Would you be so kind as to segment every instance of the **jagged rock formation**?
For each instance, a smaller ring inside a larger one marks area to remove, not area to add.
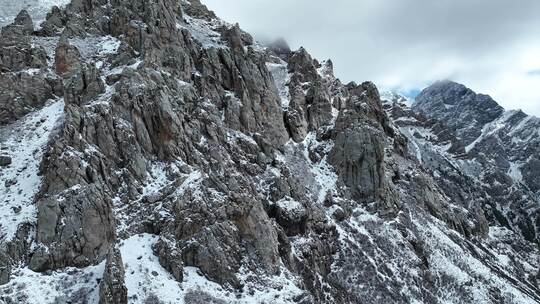
[[[112,248],[108,255],[105,266],[105,271],[99,287],[100,292],[99,293],[100,304],[104,304],[127,303],[127,289],[124,282],[125,272],[120,251],[116,248]]]
[[[42,107],[46,101],[61,91],[61,84],[56,76],[46,72],[47,62],[47,55],[43,48],[33,46],[30,35],[33,30],[33,24],[31,19],[26,11],[21,11],[13,24],[3,27],[0,34],[0,125],[11,122],[21,117],[31,111]]]
[[[40,294],[39,303],[441,303],[451,300],[463,303],[532,303],[540,301],[538,248],[510,230],[488,222],[483,197],[462,197],[461,180],[440,180],[409,153],[407,138],[385,113],[377,88],[371,83],[343,85],[333,74],[331,61],[319,63],[304,49],[292,51],[281,43],[264,48],[238,27],[221,21],[199,1],[130,1],[74,0],[63,8],[53,7],[45,22],[30,33],[26,13],[6,29],[6,39],[42,59],[35,68],[34,57],[14,60],[17,54],[6,55],[6,75],[29,75],[50,83],[48,92],[36,98],[25,96],[33,90],[6,86],[6,99],[0,139],[3,155],[14,159],[0,175],[8,190],[0,199],[0,217],[12,220],[0,228],[0,300],[9,303],[36,303],[32,295]],[[3,33],[0,53],[11,51]],[[31,136],[36,133],[47,140],[37,141]],[[449,195],[452,189],[459,189],[458,195]]]

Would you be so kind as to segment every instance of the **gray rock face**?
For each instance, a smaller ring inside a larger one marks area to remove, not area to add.
[[[339,115],[335,128],[336,136],[334,146],[330,154],[330,163],[336,168],[338,175],[342,178],[345,185],[352,188],[356,199],[368,201],[375,201],[379,196],[379,192],[383,186],[384,178],[383,174],[384,150],[384,132],[381,127],[373,122],[369,117],[369,103],[377,103],[379,96],[368,90],[363,90],[354,94],[350,101],[353,104],[349,105],[350,108]],[[367,84],[362,86],[367,88]]]
[[[31,244],[30,241],[32,227],[28,224],[22,226],[18,229],[16,237],[14,241],[8,243],[2,242],[0,248],[0,285],[6,284],[10,281],[13,269],[16,268],[19,262],[28,262],[29,255],[31,250],[30,249]]]
[[[29,32],[24,20],[16,20],[16,22],[12,24],[2,28],[0,35],[0,66],[3,72],[9,71],[14,72],[29,68],[41,68],[46,66],[46,54],[41,48],[35,48],[31,46]],[[30,20],[26,20],[26,22],[31,22],[31,18]]]
[[[69,266],[85,266],[103,260],[107,253],[110,245],[114,243],[115,237],[114,219],[112,213],[110,200],[103,196],[102,191],[94,186],[90,186],[83,190],[74,189],[71,193],[66,193],[67,201],[60,201],[53,199],[43,199],[37,202],[38,206],[38,216],[36,240],[45,246],[36,251],[30,261],[30,268],[37,271],[41,271]]]
[[[4,73],[0,75],[0,125],[6,124],[20,118],[34,109],[42,107],[47,100],[54,97],[57,88],[62,86],[56,77],[47,75],[33,75],[32,73],[22,72],[20,73]]]
[[[13,24],[22,27],[23,33],[27,34],[31,34],[34,30],[34,25],[31,17],[26,10],[22,10],[16,17]]]
[[[4,167],[9,166],[12,162],[12,158],[6,155],[0,155],[0,166]]]
[[[198,1],[130,1],[74,0],[64,8],[53,8],[40,31],[30,33],[49,58],[32,76],[55,79],[50,89],[52,102],[64,103],[64,114],[47,145],[41,164],[35,206],[12,239],[0,241],[0,293],[13,300],[13,287],[30,277],[49,302],[96,298],[102,303],[252,303],[262,301],[281,303],[409,303],[413,302],[438,303],[450,298],[461,303],[494,302],[516,303],[539,301],[540,295],[535,279],[539,268],[538,249],[518,234],[493,225],[482,194],[470,194],[487,190],[480,184],[466,185],[469,180],[455,172],[441,178],[411,157],[406,137],[384,111],[377,88],[371,83],[344,85],[332,75],[332,61],[318,62],[304,49],[262,48],[238,26],[224,23]],[[18,24],[6,29],[7,36],[28,41],[31,35]],[[81,278],[78,288],[61,288],[65,282]],[[20,117],[23,113],[6,117],[7,128]],[[3,204],[16,208],[17,198],[8,198]],[[24,288],[17,296],[29,300]],[[445,134],[451,139],[457,130]]]
[[[109,253],[107,257],[104,274],[100,284],[99,299],[99,304],[123,304],[128,302],[127,295],[127,289],[124,282],[125,272],[122,260],[121,254],[118,249],[112,249]]]
[[[57,6],[53,6],[50,11],[46,16],[46,20],[41,24],[41,29],[39,32],[40,35],[46,36],[50,36],[59,35],[62,27],[66,25],[66,17],[65,13]]]
[[[21,117],[34,109],[41,107],[48,99],[52,98],[58,83],[58,81],[55,76],[46,74],[44,69],[47,65],[47,58],[45,50],[39,47],[33,47],[31,43],[31,39],[29,35],[33,30],[32,20],[24,10],[17,17],[14,23],[2,28],[0,35],[0,125],[5,124]],[[39,74],[37,70],[44,70]]]

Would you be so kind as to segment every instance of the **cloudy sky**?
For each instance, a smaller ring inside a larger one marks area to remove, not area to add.
[[[412,92],[423,88],[438,79],[449,79],[463,83],[478,92],[489,94],[508,109],[522,109],[531,114],[540,115],[540,0],[510,1],[506,0],[301,0],[202,0],[226,21],[238,23],[260,40],[284,37],[294,49],[304,45],[317,59],[332,58],[336,73],[344,82],[370,80],[384,89]]]

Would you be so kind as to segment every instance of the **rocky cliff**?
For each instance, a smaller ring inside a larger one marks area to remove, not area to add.
[[[444,179],[417,159],[407,135],[394,114],[389,116],[373,83],[343,84],[333,76],[332,61],[317,62],[305,49],[293,51],[281,43],[271,46],[260,45],[237,25],[227,24],[197,0],[73,0],[63,8],[53,7],[42,24],[34,24],[30,13],[21,11],[13,23],[2,28],[0,40],[0,186],[4,187],[0,195],[0,301],[11,303],[533,303],[540,301],[538,248],[531,239],[509,226],[492,220],[485,185],[471,182],[466,175],[451,171]],[[459,122],[447,131],[459,150]],[[434,146],[431,153],[446,156]]]
[[[527,115],[521,111],[506,111],[487,95],[477,94],[463,85],[447,81],[441,81],[425,89],[417,98],[411,109],[405,110],[397,104],[391,115],[396,119],[401,121],[401,126],[411,125],[414,137],[408,136],[414,141],[426,141],[450,153],[445,153],[462,173],[472,177],[479,182],[486,191],[489,198],[489,212],[500,224],[521,232],[524,237],[531,242],[538,243],[540,195],[539,188],[540,170],[538,166],[540,157],[539,141],[540,119]],[[410,124],[411,119],[416,122],[425,121],[419,125],[428,129],[421,130]],[[427,164],[433,168],[441,164]],[[426,130],[429,136],[421,136]],[[411,133],[409,129],[404,133]]]

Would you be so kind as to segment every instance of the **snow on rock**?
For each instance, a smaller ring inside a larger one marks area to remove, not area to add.
[[[128,290],[128,304],[145,304],[158,299],[163,303],[173,303],[177,304],[192,303],[191,298],[210,298],[214,300],[218,299],[227,303],[245,304],[258,303],[293,303],[292,298],[302,292],[294,283],[289,273],[284,270],[280,275],[269,279],[263,289],[249,288],[251,278],[247,273],[243,274],[240,270],[241,280],[245,282],[246,286],[245,290],[250,289],[250,293],[234,293],[211,281],[204,277],[198,269],[193,267],[184,267],[184,282],[177,282],[172,275],[161,266],[158,259],[153,252],[152,247],[159,237],[154,235],[146,234],[139,234],[131,237],[121,243],[120,248],[125,269],[125,283]]]
[[[136,235],[124,241],[120,246],[120,250],[125,269],[125,282],[128,292],[128,299],[129,303],[146,303],[146,300],[156,297],[166,303],[181,303],[183,291],[179,283],[175,281],[171,274],[166,271],[159,263],[158,258],[153,254],[152,245],[157,241],[158,237],[150,234]]]
[[[105,261],[97,265],[84,268],[68,268],[50,273],[37,273],[32,271],[27,268],[17,269],[13,272],[11,281],[7,284],[0,287],[0,303],[48,304],[59,303],[80,303],[97,304],[99,301],[99,283],[103,275],[105,265]],[[3,302],[3,299],[10,299],[12,302]]]
[[[402,95],[395,92],[389,91],[380,91],[380,96],[382,103],[388,103],[397,102],[402,104],[406,106],[407,107],[411,107],[414,101],[414,100],[408,97]]]
[[[335,188],[338,178],[334,168],[327,161],[328,152],[333,148],[333,142],[321,142],[317,141],[315,133],[311,132],[306,137],[302,143],[295,143],[291,140],[285,147],[285,153],[277,157],[280,161],[287,164],[293,171],[301,173],[303,182],[314,196],[313,199],[319,204],[323,203],[327,193],[331,190]],[[310,160],[309,153],[309,149],[316,149],[321,151],[325,156],[320,161],[315,163]]]
[[[436,221],[412,220],[416,227],[425,238],[430,240],[426,245],[425,249],[428,256],[428,260],[431,270],[437,274],[436,280],[444,280],[450,277],[455,279],[456,289],[450,289],[446,290],[445,294],[438,294],[443,302],[452,303],[452,300],[458,299],[454,294],[463,293],[464,290],[469,293],[472,301],[479,303],[485,303],[489,302],[489,295],[492,291],[490,290],[489,286],[497,288],[503,303],[535,303],[525,292],[531,292],[528,287],[522,285],[519,289],[514,286],[508,284],[505,280],[501,279],[501,273],[512,281],[518,281],[513,278],[514,274],[505,272],[501,267],[490,260],[488,256],[495,256],[492,252],[484,252],[479,248],[471,244],[479,255],[472,255],[470,251],[466,251],[451,237],[452,233],[456,238],[460,238],[457,233],[447,230],[445,225]]]
[[[218,19],[213,19],[212,21],[208,21],[191,17],[187,15],[183,15],[185,24],[176,24],[179,29],[184,29],[188,30],[195,40],[201,44],[203,48],[227,48],[227,46],[221,38],[221,34],[217,32],[217,28],[226,25],[224,22]]]
[[[433,133],[433,131],[429,129],[424,127],[414,126],[408,126],[404,127],[399,127],[399,129],[409,140],[409,146],[410,150],[420,163],[425,162],[429,155],[425,154],[433,154],[435,153],[439,155],[445,156],[449,159],[452,159],[448,155],[447,151],[450,149],[451,145],[449,142],[443,145],[441,144],[434,144],[433,142],[437,140],[437,135]]]
[[[90,59],[93,57],[101,57],[109,54],[113,54],[117,53],[119,47],[121,42],[117,38],[110,36],[91,36],[83,38],[73,38],[69,39],[70,44],[76,47],[79,51],[83,59]]]
[[[520,168],[522,167],[518,164],[513,162],[510,162],[510,167],[508,172],[507,173],[508,177],[509,175],[515,183],[520,183],[523,181],[523,177]]]
[[[173,217],[168,209],[164,207],[164,201],[174,200],[183,195],[189,189],[194,190],[193,195],[202,195],[200,189],[204,176],[202,172],[191,167],[179,160],[172,162],[155,162],[150,164],[146,179],[140,183],[140,194],[138,198],[131,202],[127,202],[121,199],[121,190],[113,200],[115,217],[117,221],[117,233],[124,236],[129,234],[131,226],[136,225],[141,221],[141,218],[148,218],[147,209],[136,207],[141,203],[149,203],[156,204],[152,208],[156,216],[153,220],[157,221],[161,219]],[[117,174],[122,175],[121,170]],[[217,201],[220,197],[214,197]]]
[[[280,209],[292,212],[293,212],[304,209],[301,203],[289,197],[285,197],[276,202],[276,204]]]
[[[200,171],[196,170],[186,176],[185,180],[182,183],[176,190],[173,195],[177,197],[181,195],[188,189],[196,189],[198,190],[201,185],[201,183],[203,179],[203,175]]]
[[[40,23],[45,20],[46,15],[50,10],[54,6],[63,6],[70,2],[70,0],[16,0],[18,1],[10,0],[0,0],[0,26],[3,26],[12,23],[16,16],[20,11],[24,9],[28,11],[32,18],[35,26],[39,26]]]
[[[41,47],[46,51],[48,64],[49,66],[53,66],[54,62],[55,55],[55,51],[59,41],[59,37],[43,37],[33,36],[31,37],[32,41],[32,46],[35,47]]]
[[[167,176],[167,169],[171,168],[174,170],[178,170],[175,164],[169,165],[165,163],[155,163],[152,167],[149,173],[148,182],[143,188],[142,193],[143,196],[154,195],[159,193],[162,188],[171,183]]]
[[[505,127],[508,119],[512,117],[515,113],[514,111],[507,111],[499,118],[485,125],[482,129],[481,135],[465,148],[467,153],[471,151],[477,144],[489,136],[496,134],[497,132]]]
[[[250,144],[256,146],[257,144],[255,140],[251,137],[243,133],[236,130],[230,129],[227,133],[228,140],[232,142],[235,141],[242,141]]]
[[[12,159],[12,163],[6,167],[1,168],[0,173],[0,209],[0,240],[10,240],[16,232],[18,226],[22,223],[35,220],[37,210],[34,204],[34,197],[39,190],[41,183],[41,178],[38,174],[40,162],[49,137],[62,117],[64,104],[63,100],[55,100],[40,110],[30,114],[17,122],[0,128],[0,154],[6,155]]]
[[[320,189],[314,193],[318,193],[317,198],[316,197],[318,203],[322,204],[324,200],[326,195],[330,190],[335,188],[338,178],[334,168],[327,161],[327,156],[333,147],[333,143],[320,142],[316,140],[316,135],[313,133],[309,133],[304,141],[304,156],[306,160],[310,163],[310,170],[313,174],[316,182]],[[317,163],[312,163],[309,159],[309,152],[308,147],[313,146],[321,147],[325,155],[323,159]]]
[[[284,267],[282,266],[280,274],[273,277],[266,277],[257,275],[244,268],[241,268],[239,276],[242,283],[246,286],[245,291],[241,296],[241,300],[237,301],[230,300],[226,303],[251,304],[259,303],[264,304],[278,303],[282,304],[297,303],[295,299],[305,292],[297,286],[294,276]],[[251,283],[255,281],[263,283],[256,286]]]
[[[289,87],[288,86],[291,76],[289,72],[287,63],[280,59],[281,63],[275,63],[267,62],[266,65],[273,78],[281,100],[282,107],[284,110],[288,110],[290,99]]]
[[[341,263],[332,265],[333,271],[351,276],[346,279],[352,282],[351,288],[358,289],[360,294],[372,295],[378,287],[386,287],[398,282],[400,287],[399,294],[412,303],[425,303],[419,288],[410,282],[420,280],[428,272],[431,279],[438,288],[433,288],[434,303],[492,303],[493,293],[497,293],[501,303],[537,303],[529,296],[535,292],[531,286],[519,283],[517,277],[524,274],[515,273],[516,268],[537,269],[538,257],[532,253],[522,257],[509,245],[505,245],[504,237],[517,239],[511,231],[496,227],[490,227],[493,231],[485,242],[472,242],[463,238],[459,233],[449,229],[445,223],[431,216],[407,210],[412,224],[406,234],[402,233],[401,219],[388,221],[358,206],[353,212],[353,216],[345,223],[339,224],[334,221],[343,247],[339,255],[357,254],[364,259],[354,259],[354,267],[359,267],[371,274],[374,285],[359,286],[355,282],[360,280],[352,273],[348,273]],[[429,240],[421,243],[420,256],[418,249],[411,246],[410,239],[412,235],[415,240]],[[514,257],[523,264],[509,266]],[[428,265],[425,270],[418,269],[415,265],[421,263]],[[293,242],[295,247],[301,246],[301,242]],[[520,261],[527,261],[532,265],[526,265]],[[327,213],[330,221],[330,209]],[[507,283],[515,281],[515,285]],[[381,286],[374,283],[379,281]]]

